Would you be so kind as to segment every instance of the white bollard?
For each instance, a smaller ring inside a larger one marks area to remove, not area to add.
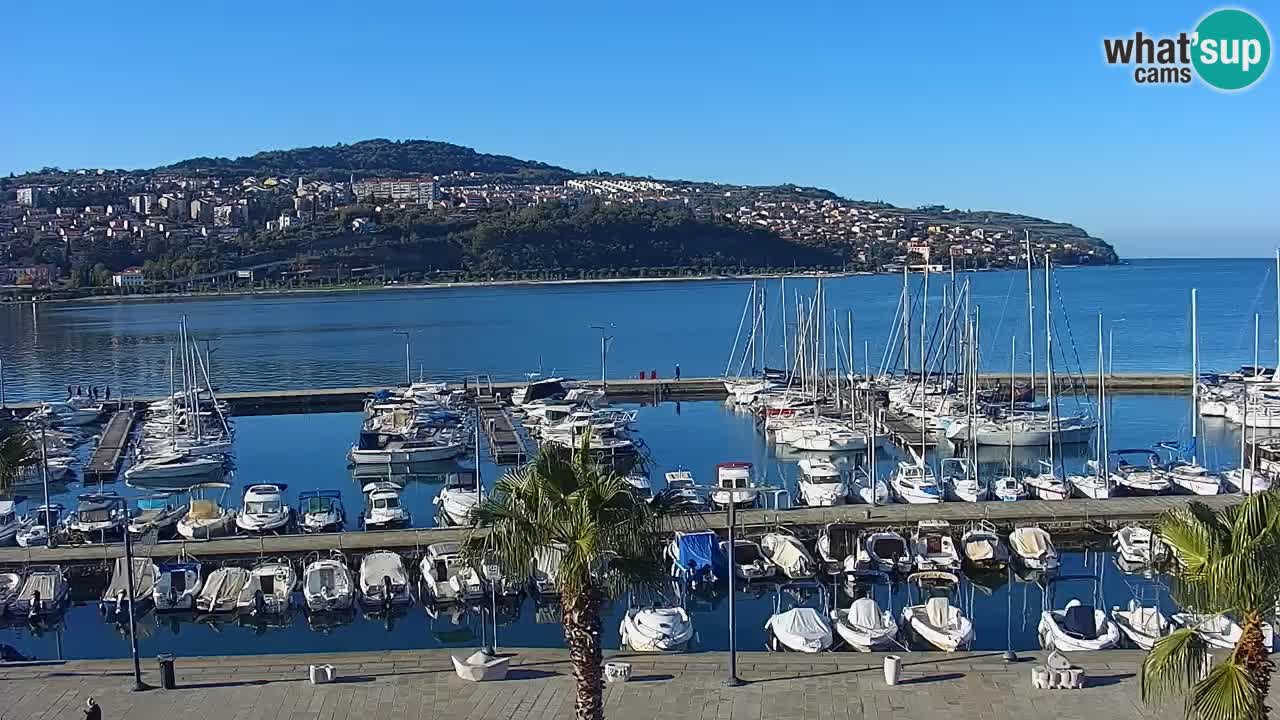
[[[893,655],[887,655],[884,660],[884,676],[886,684],[893,687],[899,683],[901,675],[902,660],[901,656]]]

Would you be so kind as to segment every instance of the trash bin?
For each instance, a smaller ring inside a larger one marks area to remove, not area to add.
[[[159,654],[157,658],[161,679],[161,687],[166,690],[171,690],[176,688],[174,665],[174,656],[171,654]]]

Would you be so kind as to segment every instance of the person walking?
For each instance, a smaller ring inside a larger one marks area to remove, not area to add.
[[[100,706],[98,705],[93,697],[89,697],[83,710],[85,720],[102,720],[102,714]]]
[[[674,377],[677,382],[681,379],[681,372],[679,363],[676,363],[674,370]]]

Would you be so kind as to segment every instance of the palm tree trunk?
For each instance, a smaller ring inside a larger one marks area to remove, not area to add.
[[[1249,611],[1244,618],[1241,637],[1234,650],[1235,657],[1246,669],[1254,686],[1259,693],[1263,703],[1256,718],[1265,718],[1269,716],[1269,710],[1266,704],[1270,683],[1270,678],[1274,668],[1265,645],[1262,628],[1263,620],[1261,613],[1254,611]]]
[[[577,696],[575,702],[576,720],[603,720],[601,624],[598,597],[593,590],[587,589],[581,592],[562,597],[562,624],[574,672]]]

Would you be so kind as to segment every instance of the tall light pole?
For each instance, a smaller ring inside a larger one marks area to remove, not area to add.
[[[412,386],[412,380],[410,358],[410,331],[395,330],[395,334],[403,336],[405,340],[405,358],[406,380],[406,386]]]
[[[727,572],[728,598],[727,606],[728,624],[729,674],[723,683],[729,687],[739,687],[746,683],[739,677],[737,672],[736,621],[736,586],[734,570],[734,563],[736,544],[736,512],[735,493],[730,491],[727,505],[728,547],[729,568]]]
[[[614,337],[606,334],[608,330],[617,327],[611,322],[607,327],[602,325],[592,325],[589,327],[600,331],[601,335],[601,387],[602,391],[607,391],[607,362],[608,344]]]

